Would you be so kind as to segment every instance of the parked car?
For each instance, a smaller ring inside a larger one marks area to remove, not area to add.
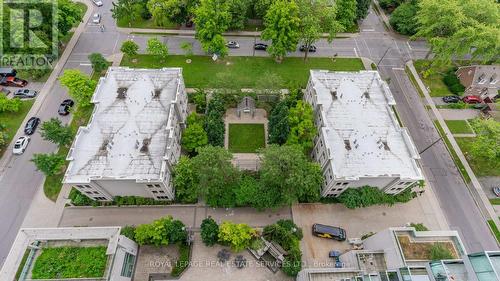
[[[32,135],[35,131],[40,122],[40,118],[36,117],[31,117],[26,124],[24,129],[24,133],[27,135]]]
[[[467,96],[462,99],[463,101],[464,102],[470,104],[474,104],[481,103],[482,101],[482,99],[480,97],[472,95],[468,95],[470,96]]]
[[[18,72],[14,69],[12,68],[0,68],[0,76],[3,77],[15,77],[17,73]]]
[[[30,137],[26,136],[22,136],[18,138],[14,144],[13,149],[13,154],[19,155],[24,153],[30,141]]]
[[[58,114],[61,115],[67,115],[70,113],[70,109],[73,107],[74,103],[74,101],[70,99],[65,99],[60,105],[58,109]]]
[[[261,43],[258,43],[254,44],[254,49],[257,50],[266,50],[268,46],[267,44]]]
[[[238,45],[240,44],[235,41],[228,41],[226,44],[227,47],[230,48],[237,48],[241,47]]]
[[[7,76],[0,78],[0,85],[4,86],[21,87],[25,87],[28,83],[27,81],[22,79],[11,76]]]
[[[0,93],[5,94],[3,95],[7,96],[12,92],[6,88],[2,87],[0,87]]]
[[[496,196],[496,197],[500,197],[500,186],[496,186],[498,187],[493,187],[493,191]]]
[[[94,13],[92,17],[92,23],[97,24],[99,24],[101,21],[101,15],[98,13]]]
[[[309,47],[309,52],[316,52],[317,49],[316,46],[312,45],[310,46]],[[307,48],[306,45],[301,45],[299,49],[301,52],[305,52]]]
[[[92,0],[92,1],[95,5],[99,7],[103,6],[103,2],[100,0]]]
[[[446,103],[457,103],[461,100],[460,97],[453,95],[452,96],[448,96],[442,97],[442,100]]]
[[[346,234],[345,230],[339,227],[331,226],[320,224],[313,224],[312,229],[313,235],[317,236],[318,237],[331,239],[341,241],[345,241],[346,239]]]
[[[24,89],[19,89],[14,93],[14,97],[21,98],[19,99],[28,98],[34,98],[37,96],[38,92],[34,90]]]

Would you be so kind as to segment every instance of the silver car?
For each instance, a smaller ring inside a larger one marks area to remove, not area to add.
[[[38,92],[34,90],[24,89],[20,89],[16,91],[13,96],[19,98],[33,98],[37,96]]]
[[[92,1],[95,5],[99,7],[103,6],[103,2],[100,0],[92,0]]]
[[[92,19],[92,23],[97,24],[99,24],[101,21],[101,15],[99,13],[95,13],[94,15],[93,13]]]

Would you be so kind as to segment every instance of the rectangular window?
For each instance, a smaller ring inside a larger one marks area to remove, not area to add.
[[[341,184],[344,185],[344,186],[349,184],[347,183],[349,182],[345,182]]]
[[[95,200],[106,200],[106,198],[104,197],[95,197]]]
[[[89,185],[85,185],[86,188],[91,188],[91,186]]]
[[[82,185],[76,185],[77,188],[82,188],[83,190],[84,186]]]
[[[126,277],[132,277],[135,261],[135,256],[131,254],[127,253],[125,253],[125,255],[122,269],[121,274],[121,276]]]
[[[158,191],[154,190],[151,192],[154,194],[158,193]]]
[[[160,188],[160,185],[159,184],[155,184],[154,186]]]

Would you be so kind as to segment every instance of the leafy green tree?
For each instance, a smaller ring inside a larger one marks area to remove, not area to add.
[[[194,169],[198,175],[198,190],[203,197],[204,197],[207,204],[212,207],[233,207],[235,202],[234,194],[234,190],[237,185],[240,175],[239,171],[231,164],[232,154],[223,148],[210,146],[206,146],[198,149],[198,155],[192,159]]]
[[[192,101],[196,106],[196,112],[199,113],[205,113],[205,111],[207,106],[206,93],[201,89],[199,89],[195,92],[197,93],[192,94]]]
[[[218,225],[213,218],[209,217],[203,220],[201,224],[201,237],[203,242],[205,246],[212,246],[216,244],[218,240],[219,231],[219,227]]]
[[[183,242],[187,239],[187,232],[185,226],[182,222],[178,220],[174,220],[171,216],[167,216],[154,221],[150,224],[143,224],[136,227],[135,232],[135,238],[136,242],[140,245],[146,245],[165,246],[176,243]]]
[[[330,1],[326,0],[317,0],[313,1],[307,0],[297,0],[299,11],[299,16],[301,20],[300,25],[300,40],[306,48],[304,55],[304,60],[306,60],[308,55],[310,46],[320,38],[323,32],[327,32],[329,35],[327,41],[331,43],[337,32],[342,31],[343,27],[336,19],[337,9],[336,11],[336,6],[332,6]]]
[[[72,98],[76,100],[79,106],[86,107],[90,105],[91,98],[95,89],[97,82],[91,79],[87,75],[76,69],[68,69],[64,71],[63,75],[59,77],[60,82],[62,86],[68,87],[69,94]]]
[[[244,249],[249,246],[251,241],[256,235],[256,231],[248,225],[244,224],[235,224],[231,222],[226,221],[221,224],[219,228],[219,232],[218,236],[221,243],[230,245],[231,249],[236,252],[238,252]]]
[[[130,28],[132,22],[138,20],[141,16],[142,11],[143,13],[143,5],[140,0],[119,0],[116,2],[112,2],[113,6],[111,10],[113,19],[119,20],[123,20],[127,22]]]
[[[300,34],[299,30],[300,26],[300,19],[298,13],[298,7],[294,0],[289,1],[287,0],[278,0],[273,2],[266,14],[264,21],[265,28],[261,35],[263,40],[269,40],[273,43],[267,50],[270,55],[275,58],[277,62],[281,62],[288,52],[295,51],[299,38]]]
[[[68,33],[74,25],[82,20],[83,12],[80,7],[75,2],[68,0],[57,0],[57,26],[58,26],[57,30],[59,33],[59,38],[61,38],[68,34]],[[49,24],[47,28],[52,28]]]
[[[337,21],[341,24],[340,25],[344,27],[344,30],[350,30],[355,24],[355,22],[357,18],[357,1],[355,0],[336,0],[335,3],[337,12],[336,17]]]
[[[2,148],[6,145],[7,145],[8,136],[6,132],[5,132],[2,124],[0,122],[0,148]]]
[[[22,101],[18,98],[13,98],[11,99],[7,98],[7,96],[2,93],[0,95],[0,113],[3,112],[14,112],[12,113],[18,112],[22,103]]]
[[[146,50],[148,54],[160,57],[162,61],[166,60],[168,56],[168,47],[159,40],[159,39],[155,37],[153,38],[148,39],[147,44]]]
[[[260,185],[259,181],[254,178],[250,176],[244,175],[239,182],[237,189],[235,189],[235,200],[236,206],[240,206],[242,207],[249,206],[258,207],[260,202],[256,202],[261,199],[260,198],[259,194],[262,188]]]
[[[127,226],[122,227],[120,233],[120,234],[125,236],[133,241],[135,241],[135,226],[129,225],[125,225]]]
[[[405,35],[412,35],[417,32],[418,24],[415,18],[417,13],[418,9],[417,3],[410,1],[412,2],[406,2],[402,4],[397,8],[394,11],[391,15],[390,19],[390,23],[393,28],[398,32]]]
[[[371,0],[357,0],[357,19],[360,20],[366,18],[367,14],[368,16],[368,12],[371,2]]]
[[[207,111],[205,121],[205,130],[207,133],[208,143],[213,146],[224,146],[224,140],[225,126],[223,118],[225,111],[225,107],[224,103],[220,97],[216,96],[211,99],[207,107]]]
[[[181,156],[178,162],[174,167],[173,180],[173,185],[175,188],[175,192],[176,200],[182,203],[187,204],[196,203],[198,198],[198,178],[197,173],[194,169],[191,159],[185,156]]]
[[[51,118],[50,120],[42,123],[41,130],[41,135],[44,140],[47,140],[61,146],[66,146],[70,144],[73,138],[72,129],[68,126],[63,125],[61,121],[57,118]]]
[[[276,144],[283,145],[287,141],[290,131],[289,118],[288,120],[289,113],[289,109],[287,105],[287,101],[281,101],[273,108],[270,114],[268,128],[268,142],[271,144]]]
[[[197,148],[202,147],[208,144],[208,139],[207,134],[201,124],[195,123],[196,124],[191,124],[187,126],[182,135],[182,147],[190,153],[194,153]]]
[[[295,107],[290,108],[288,122],[290,127],[290,131],[286,144],[298,144],[303,148],[304,152],[308,152],[312,149],[313,145],[313,140],[317,133],[317,130],[314,121],[314,115],[313,110],[311,105],[299,99]]]
[[[200,5],[196,8],[194,21],[196,25],[196,34],[195,36],[200,42],[204,51],[217,54],[223,58],[228,52],[222,33],[227,30],[231,21],[231,16],[228,3],[224,0],[201,0]]]
[[[492,118],[490,119],[475,119],[472,124],[477,136],[474,140],[470,152],[471,156],[475,158],[480,158],[490,160],[492,165],[500,167],[500,122],[496,121]]]
[[[286,205],[290,205],[299,201],[313,202],[318,200],[320,188],[323,181],[323,177],[321,169],[317,163],[310,162],[298,146],[286,146],[271,145],[266,148],[259,151],[261,155],[260,183],[265,187],[266,194],[261,196],[268,196],[271,205],[267,207],[277,207]]]
[[[404,203],[409,201],[413,198],[413,194],[410,187],[404,191],[396,195],[391,195],[387,194],[376,187],[364,186],[360,188],[349,188],[342,193],[338,198],[340,202],[344,204],[348,208],[353,209],[355,208],[366,207],[374,205],[386,204],[391,205],[398,202]]]
[[[390,12],[397,8],[400,4],[401,4],[406,0],[380,0],[379,3],[379,4],[381,8]]]
[[[250,3],[248,0],[227,0],[229,7],[229,11],[231,16],[231,20],[229,26],[230,29],[236,30],[240,30],[244,29],[247,20],[247,16]]]
[[[104,58],[102,54],[98,53],[93,53],[89,55],[88,58],[91,63],[93,71],[97,73],[100,73],[105,70],[108,66],[108,61]]]
[[[120,50],[122,52],[128,56],[134,56],[138,54],[139,47],[138,44],[131,40],[127,40],[123,42],[121,47]]]
[[[273,0],[255,0],[253,8],[258,18],[264,18],[269,8],[273,2]]]
[[[452,58],[462,58],[467,55],[470,55],[470,59],[484,62],[488,62],[498,60],[498,53],[500,53],[500,46],[499,42],[500,32],[499,24],[500,20],[500,6],[493,0],[472,0],[468,1],[454,0],[433,1],[431,0],[421,0],[418,5],[419,7],[416,18],[418,23],[418,31],[413,37],[422,37],[428,40],[431,46],[431,49],[435,56],[432,67],[447,65],[451,64]]]
[[[53,153],[51,154],[34,154],[31,160],[34,163],[38,170],[45,174],[46,176],[50,176],[61,173],[62,168],[65,163],[65,156]]]

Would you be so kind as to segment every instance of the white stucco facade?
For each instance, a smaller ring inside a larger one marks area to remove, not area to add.
[[[316,126],[319,130],[314,142],[312,156],[321,166],[325,178],[322,189],[322,196],[329,197],[337,197],[348,188],[355,188],[365,186],[375,186],[389,194],[398,194],[424,178],[418,163],[419,154],[406,129],[399,124],[393,108],[395,102],[389,88],[376,71],[344,72],[333,72],[318,70],[311,70],[310,77],[304,98],[314,109]]]
[[[70,162],[64,178],[64,184],[70,185],[92,199],[100,201],[110,201],[116,196],[137,196],[151,198],[158,200],[173,200],[174,192],[171,182],[172,167],[180,157],[181,148],[180,139],[187,115],[187,96],[182,75],[182,68],[146,69],[134,69],[119,67],[110,67],[105,77],[100,79],[92,99],[94,111],[88,125],[84,127],[80,127],[67,157]]]

